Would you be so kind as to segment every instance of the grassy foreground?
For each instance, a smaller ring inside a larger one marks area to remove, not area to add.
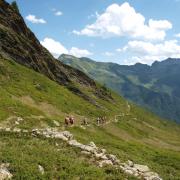
[[[178,179],[180,176],[180,128],[178,125],[162,120],[150,113],[130,103],[131,109],[128,113],[128,104],[125,100],[114,93],[110,92],[115,100],[111,101],[106,101],[93,96],[93,94],[88,88],[80,87],[96,101],[96,106],[75,95],[64,87],[59,85],[45,77],[12,61],[0,59],[0,126],[9,127],[16,127],[26,129],[52,127],[56,126],[54,120],[60,123],[60,130],[64,128],[63,120],[66,115],[73,114],[77,121],[75,127],[66,128],[74,134],[75,138],[82,142],[87,143],[94,141],[97,145],[118,156],[123,161],[130,159],[137,163],[147,165],[165,179]],[[119,171],[109,167],[100,169],[87,160],[89,159],[81,156],[79,151],[61,142],[49,141],[45,139],[40,139],[16,135],[9,133],[4,134],[0,133],[0,161],[10,163],[11,171],[16,179],[110,179],[125,179],[126,175]],[[106,115],[110,123],[99,127],[96,126],[95,119],[99,116],[103,116]],[[85,130],[79,126],[80,122],[84,117],[87,117],[90,124]],[[38,170],[38,164],[42,165],[45,169],[45,174],[41,175]],[[23,121],[19,124],[15,124],[16,117],[22,117]],[[118,118],[118,122],[114,122],[115,116],[123,113],[126,115]]]

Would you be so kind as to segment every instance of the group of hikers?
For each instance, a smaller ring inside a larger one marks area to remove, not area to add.
[[[74,116],[70,115],[72,116],[69,116],[65,117],[64,124],[65,122],[65,126],[69,126],[70,125],[71,126],[75,124],[75,120]],[[98,126],[106,123],[107,121],[107,117],[105,116],[103,117],[97,117],[96,122]],[[81,122],[81,125],[86,126],[89,124],[88,119],[87,118],[83,118]]]
[[[64,121],[65,125],[65,126],[74,125],[75,123],[75,118],[72,116],[69,116],[65,117],[65,123]]]
[[[105,116],[103,117],[98,117],[97,120],[97,125],[101,125],[106,123],[107,121],[107,117]]]

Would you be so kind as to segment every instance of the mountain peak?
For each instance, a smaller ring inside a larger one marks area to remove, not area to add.
[[[156,61],[152,64],[152,68],[153,66],[164,65],[169,65],[180,64],[180,59],[178,58],[168,58],[162,61]]]

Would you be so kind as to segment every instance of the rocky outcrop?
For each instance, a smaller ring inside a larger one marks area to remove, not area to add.
[[[112,99],[112,97],[102,88],[97,87],[95,82],[82,72],[64,64],[57,60],[53,58],[53,56],[43,47],[35,36],[31,31],[26,25],[21,15],[10,5],[3,0],[0,0],[0,57],[3,56],[4,58],[11,59],[15,61],[20,64],[32,69],[46,76],[52,80],[60,84],[65,86],[76,94],[93,103],[95,103],[87,94],[83,93],[79,87],[74,85],[77,84],[85,86],[91,89],[95,96],[102,98],[106,100]]]
[[[8,167],[9,169],[9,164],[7,163],[3,163],[5,164],[0,164],[0,180],[7,180],[12,178],[14,176],[9,172]]]
[[[157,173],[151,171],[148,166],[145,165],[135,164],[131,161],[129,160],[125,163],[121,163],[120,168],[126,173],[130,175],[132,175],[136,177],[141,178],[145,180],[161,180],[161,179]]]
[[[98,147],[96,145],[94,142],[90,142],[90,143],[86,145],[79,142],[75,139],[74,139],[72,134],[68,131],[63,131],[59,132],[58,129],[53,128],[41,129],[34,129],[30,131],[18,129],[19,128],[12,128],[14,129],[8,128],[0,128],[0,131],[10,132],[19,133],[26,133],[36,137],[41,136],[45,137],[46,138],[59,139],[64,141],[71,146],[78,148],[81,150],[81,154],[87,156],[94,159],[96,164],[100,167],[107,166],[113,166],[114,168],[118,168],[122,170],[123,172],[127,174],[135,177],[139,179],[150,180],[162,180],[156,172],[151,171],[149,167],[145,165],[136,164],[132,161],[128,160],[126,163],[122,163],[116,156],[112,154],[108,154],[106,150]],[[38,167],[40,172],[44,173],[43,169],[39,166]]]

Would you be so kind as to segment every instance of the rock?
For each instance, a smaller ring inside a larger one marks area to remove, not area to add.
[[[105,155],[103,154],[105,153],[100,153],[94,152],[94,155],[96,159],[107,160],[108,160],[107,156]]]
[[[89,152],[94,153],[96,152],[96,148],[93,147],[88,145],[85,145],[81,148],[84,150]]]
[[[106,149],[101,149],[101,151],[104,155],[106,153]]]
[[[11,131],[19,133],[20,131],[21,133],[21,129],[17,128],[15,128]]]
[[[124,171],[126,168],[122,165],[120,165],[119,168]]]
[[[132,170],[126,169],[124,172],[127,174],[133,175],[134,173]]]
[[[145,172],[149,172],[150,170],[148,166],[144,165],[134,164],[134,168],[135,168],[139,171],[144,173]]]
[[[9,128],[5,128],[6,133],[7,132],[10,132],[12,130]]]
[[[90,142],[89,145],[90,146],[94,148],[97,148],[94,142]]]
[[[68,131],[63,131],[62,133],[66,138],[67,136],[68,140],[72,140],[73,139],[73,135]]]
[[[53,135],[53,139],[54,138],[60,139],[64,141],[68,141],[68,138],[66,137],[61,133],[57,133]]]
[[[24,120],[23,119],[22,117],[17,117],[17,121],[19,122]]]
[[[144,180],[163,180],[159,177],[155,176],[150,176],[152,177],[144,177]]]
[[[28,130],[22,130],[23,133],[28,133]]]
[[[53,122],[55,126],[59,127],[60,126],[59,122],[58,122],[54,120]]]
[[[80,128],[82,128],[84,130],[87,128],[81,125]]]
[[[111,154],[109,154],[107,155],[108,159],[109,159],[114,162],[117,160],[116,156]]]
[[[69,143],[68,144],[72,146],[77,147],[83,149],[84,146],[86,146],[80,143],[76,140],[71,140],[67,142]]]
[[[132,161],[128,160],[127,162],[128,166],[133,167],[134,165],[134,163]]]
[[[120,164],[120,160],[118,159],[117,158],[115,162],[114,163],[113,161],[114,165],[119,165]]]
[[[21,124],[17,121],[15,121],[15,124],[17,125]]]
[[[139,176],[138,172],[137,172],[133,174],[135,177],[139,177]]]
[[[40,165],[38,165],[39,172],[43,175],[45,173],[44,168]]]
[[[144,179],[147,180],[162,180],[157,173],[153,172],[145,172],[143,175]]]
[[[9,165],[10,164],[1,164],[0,167],[0,180],[4,180],[11,179],[13,175],[10,173],[8,169]]]
[[[104,160],[99,162],[99,167],[102,167],[106,165],[113,165],[112,161],[110,160]]]
[[[91,153],[87,151],[81,151],[81,154],[87,155],[91,155]]]

